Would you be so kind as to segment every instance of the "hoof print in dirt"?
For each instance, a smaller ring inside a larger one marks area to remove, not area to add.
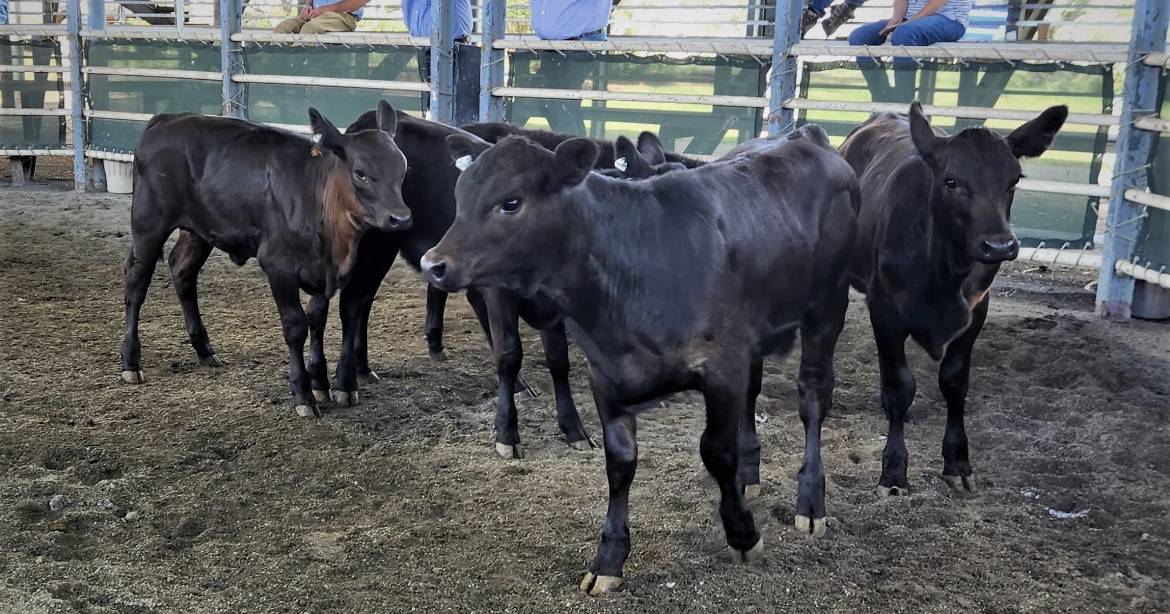
[[[333,401],[344,407],[349,407],[359,405],[359,395],[358,391],[344,391],[334,389],[330,394]]]
[[[496,451],[500,458],[505,459],[523,459],[524,455],[523,448],[518,444],[512,445],[500,443],[495,444]]]
[[[596,575],[592,572],[586,572],[579,586],[580,591],[593,595],[597,595],[608,592],[614,591],[621,587],[624,582],[623,577]]]
[[[735,562],[743,564],[752,564],[762,559],[764,555],[764,544],[762,536],[753,547],[748,550],[743,551],[732,548],[733,556]]]
[[[307,418],[320,418],[321,416],[320,410],[317,407],[308,405],[297,405],[295,409],[296,414],[300,417]]]
[[[877,493],[879,498],[883,498],[903,496],[909,496],[910,492],[908,487],[900,486],[894,486],[888,487],[879,485],[877,488]]]
[[[821,518],[813,518],[797,514],[794,519],[794,526],[798,533],[815,538],[823,537],[826,531],[827,525],[827,519],[823,517]]]
[[[973,476],[969,475],[962,476],[956,475],[942,475],[943,482],[948,486],[950,490],[956,494],[965,495],[972,495],[976,494],[977,490]]]
[[[144,372],[140,370],[136,371],[130,370],[125,370],[121,372],[121,379],[124,383],[135,385],[145,383],[146,380]]]

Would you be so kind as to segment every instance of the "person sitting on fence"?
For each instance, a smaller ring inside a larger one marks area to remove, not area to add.
[[[848,36],[849,44],[855,46],[877,46],[888,42],[894,46],[926,46],[936,43],[957,41],[964,35],[969,22],[969,16],[974,0],[895,0],[893,16],[887,20],[874,22],[858,27]],[[910,102],[914,96],[917,62],[912,58],[895,56],[893,63],[896,80],[891,88],[885,69],[872,58],[859,56],[858,63],[865,78],[873,100],[883,102]]]
[[[543,40],[606,41],[611,9],[615,3],[611,0],[531,0],[531,25],[534,33]],[[534,78],[533,86],[575,90],[581,88],[595,65],[592,57],[582,52],[565,54],[549,51],[541,54],[540,67]],[[552,100],[542,105],[551,129],[558,132],[585,135],[584,121],[581,109],[581,100]]]
[[[320,34],[330,32],[351,32],[356,29],[357,21],[361,19],[362,9],[370,0],[307,0],[296,17],[283,20],[273,30],[278,33]]]
[[[830,36],[834,33],[844,24],[853,18],[856,9],[864,4],[867,0],[847,0],[842,3],[834,5],[829,10],[829,16],[823,20],[821,24],[826,36]],[[808,0],[807,6],[802,17],[802,38],[823,17],[833,0]]]
[[[0,25],[8,25],[8,10],[9,0],[0,0]]]

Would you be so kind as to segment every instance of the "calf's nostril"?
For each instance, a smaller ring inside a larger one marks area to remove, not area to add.
[[[428,269],[428,271],[434,279],[441,280],[444,276],[446,272],[447,266],[444,262],[438,262],[431,265]]]

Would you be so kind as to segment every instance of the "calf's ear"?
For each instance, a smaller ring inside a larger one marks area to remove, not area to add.
[[[598,146],[591,140],[577,137],[567,140],[558,145],[554,153],[554,160],[551,178],[553,189],[576,186],[585,180],[593,168],[599,155]]]
[[[922,158],[931,166],[935,166],[938,160],[938,155],[942,145],[943,139],[935,134],[923,112],[920,102],[915,101],[911,105],[909,115],[910,128],[912,141]]]
[[[310,124],[313,134],[312,138],[316,148],[322,151],[330,151],[345,160],[344,140],[338,129],[315,108],[309,108]]]
[[[397,113],[389,103],[384,100],[380,100],[378,104],[377,115],[377,124],[379,129],[387,133],[393,138],[396,134],[397,122]]]
[[[1008,143],[1017,158],[1039,156],[1050,147],[1056,134],[1060,130],[1068,116],[1068,108],[1064,105],[1058,105],[1047,109],[1037,117],[1014,130],[1007,138]]]
[[[648,131],[644,131],[639,134],[637,145],[637,149],[647,161],[651,165],[663,164],[666,160],[664,148],[659,138],[653,133]]]
[[[476,158],[484,151],[491,147],[491,144],[470,133],[460,132],[449,135],[445,140],[452,159],[458,166],[464,163],[468,164]],[[460,170],[466,168],[465,164]]]
[[[641,159],[640,155],[634,143],[624,136],[619,136],[614,143],[614,166],[619,172],[619,177],[630,174],[629,170],[631,166],[637,166]]]

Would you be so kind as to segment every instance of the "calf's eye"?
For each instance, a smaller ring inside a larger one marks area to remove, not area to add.
[[[949,189],[955,189],[958,187],[958,183],[956,179],[947,176],[944,180],[944,186]]]
[[[520,199],[510,199],[500,204],[500,210],[505,213],[515,213],[520,209],[521,203]]]

